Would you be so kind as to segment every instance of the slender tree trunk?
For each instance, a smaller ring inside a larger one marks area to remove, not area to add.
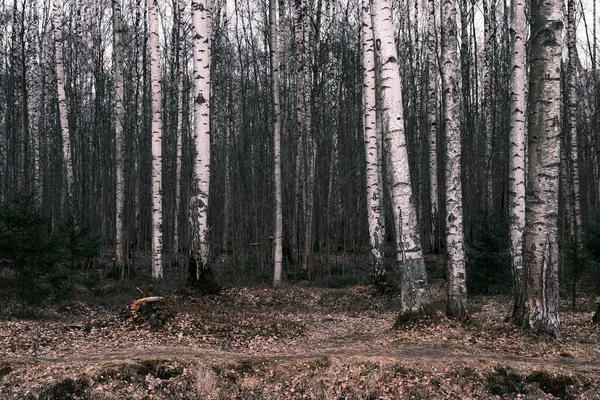
[[[196,266],[196,279],[199,279],[201,270],[209,266],[208,218],[210,170],[210,72],[211,68],[212,0],[193,0],[192,5],[192,11],[194,31],[193,39],[194,73],[194,137],[195,141],[194,180],[190,204],[190,212],[191,242],[190,255]]]
[[[570,146],[570,168],[571,190],[572,220],[568,222],[572,227],[573,236],[571,239],[578,251],[581,246],[581,207],[580,184],[578,142],[577,117],[577,105],[579,99],[577,95],[577,51],[575,17],[576,10],[575,0],[568,0],[567,5],[567,34],[568,60],[567,80],[568,92],[568,101],[566,109],[567,113],[567,125],[569,130]]]
[[[173,253],[176,260],[179,260],[180,238],[180,229],[179,222],[181,203],[182,158],[183,122],[183,105],[184,95],[183,84],[185,73],[184,43],[185,39],[184,34],[184,24],[185,0],[177,0],[178,10],[178,16],[177,20],[178,28],[178,46],[176,58],[176,62],[178,71],[177,104],[176,150],[175,199],[175,211],[173,231]]]
[[[525,0],[514,0],[511,5],[512,37],[511,72],[511,111],[509,149],[509,228],[511,268],[513,279],[513,312],[512,317],[516,320],[522,317],[524,310],[524,300],[522,287],[523,281],[523,233],[525,225],[525,150],[527,95],[527,73],[526,56],[527,23],[525,8]]]
[[[68,123],[67,106],[64,78],[63,50],[62,35],[62,0],[53,0],[53,17],[54,33],[57,85],[59,116],[62,140],[63,171],[65,174],[63,180],[64,184],[63,201],[63,213],[67,213],[71,205],[71,199],[74,181],[73,164],[70,135]]]
[[[31,138],[29,108],[29,93],[27,79],[27,59],[26,16],[26,2],[23,0],[23,9],[21,14],[20,39],[20,53],[22,110],[22,176],[21,189],[23,194],[27,195],[30,191],[31,184],[30,179],[30,144]]]
[[[380,171],[382,167],[379,149],[376,122],[376,91],[375,68],[375,51],[372,22],[370,0],[362,0],[362,39],[363,61],[363,129],[366,153],[366,181],[367,211],[369,235],[371,271],[374,277],[380,277],[385,276],[384,254],[384,228],[381,217],[383,212],[381,206]]]
[[[318,77],[321,60],[320,59],[320,53],[322,5],[322,0],[317,0],[315,5],[316,11],[316,15],[314,18],[314,36],[311,38],[314,43],[311,68],[305,68],[305,76],[306,82],[312,82],[311,92],[304,95],[310,99],[310,107],[305,108],[305,126],[304,131],[306,135],[306,171],[304,213],[304,239],[302,255],[301,272],[301,276],[311,278],[314,234],[313,236],[314,215],[316,170],[317,144],[318,135],[316,134],[318,121],[317,104],[320,100],[315,93],[320,92],[318,88]],[[305,40],[309,39],[307,34]]]
[[[381,64],[381,77],[382,117],[385,146],[388,157],[388,168],[391,183],[393,214],[396,237],[396,259],[401,272],[401,313],[421,312],[430,302],[428,285],[420,239],[420,235],[410,178],[401,93],[401,83],[398,58],[395,42],[390,0],[373,0],[373,19],[374,35],[377,46],[377,54]],[[375,276],[377,280],[384,276]]]
[[[149,21],[150,43],[150,59],[152,98],[152,214],[152,276],[156,279],[163,279],[163,213],[162,190],[162,113],[161,97],[162,99],[159,41],[157,0],[147,0]]]
[[[444,116],[444,127],[446,142],[446,165],[445,169],[446,191],[446,220],[448,285],[447,290],[447,315],[456,318],[466,318],[466,304],[467,300],[463,221],[461,161],[460,110],[458,72],[456,6],[454,0],[442,0],[442,80]]]
[[[303,0],[295,0],[294,5],[294,31],[296,47],[296,96],[295,100],[296,114],[296,135],[295,139],[297,143],[295,165],[294,198],[293,213],[291,227],[291,257],[294,263],[298,262],[299,255],[298,230],[298,222],[300,218],[300,206],[302,199],[302,181],[304,174],[303,162],[305,133],[304,132],[305,117],[304,106],[304,76],[305,72],[304,51],[304,44],[305,40],[303,31],[304,25],[305,5]]]
[[[560,105],[561,101],[560,78],[563,19],[563,6],[561,1],[553,0],[545,2],[534,0],[531,7],[531,46],[529,136],[529,158],[527,183],[525,228],[523,238],[525,313],[523,317],[523,325],[534,332],[547,334],[556,337],[560,336],[558,312],[558,267],[559,261],[557,232],[558,214],[560,131]]]
[[[488,214],[493,208],[492,199],[493,195],[492,163],[492,145],[494,126],[493,127],[494,99],[496,90],[493,86],[494,80],[493,72],[495,43],[496,39],[496,15],[495,0],[491,0],[492,4],[489,4],[490,0],[483,0],[484,28],[484,59],[483,94],[483,105],[482,109],[483,117],[483,130],[485,139],[484,178],[484,207],[486,219]]]
[[[270,56],[272,85],[273,107],[274,159],[275,208],[274,213],[275,224],[273,237],[274,239],[273,247],[274,271],[273,286],[276,287],[280,286],[282,281],[282,263],[283,259],[282,250],[282,227],[283,223],[282,202],[281,159],[281,132],[279,88],[279,59],[278,48],[279,40],[278,17],[278,5],[277,0],[270,0],[269,5],[270,47]]]
[[[115,129],[116,159],[116,222],[115,251],[116,263],[121,266],[121,274],[123,279],[125,272],[125,263],[127,259],[125,256],[125,226],[124,211],[125,199],[124,176],[124,155],[125,147],[124,143],[123,126],[124,109],[123,102],[123,69],[122,46],[121,7],[120,0],[112,0],[113,22],[114,67],[115,71],[114,94]]]
[[[438,187],[438,168],[437,145],[438,106],[437,95],[437,40],[435,10],[435,0],[428,0],[427,43],[426,51],[428,66],[428,88],[427,108],[429,147],[429,166],[430,188],[431,210],[431,235],[430,240],[431,250],[435,252],[440,250],[439,204]]]

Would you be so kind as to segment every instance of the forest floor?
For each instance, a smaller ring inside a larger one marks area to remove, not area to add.
[[[397,296],[381,295],[370,286],[357,286],[341,289],[320,288],[298,285],[279,289],[257,288],[225,288],[220,295],[197,297],[185,293],[165,297],[165,322],[158,327],[129,318],[117,308],[88,302],[73,302],[38,310],[36,318],[18,318],[8,311],[0,312],[0,399],[349,399],[600,399],[600,328],[590,322],[595,308],[592,299],[581,299],[574,313],[565,303],[561,315],[563,341],[557,341],[524,333],[504,320],[510,310],[510,298],[506,296],[487,296],[471,298],[469,306],[470,322],[462,323],[444,318],[443,301],[434,303],[435,310],[431,319],[410,321],[393,330],[398,308]],[[442,284],[432,289],[434,298],[443,299]]]

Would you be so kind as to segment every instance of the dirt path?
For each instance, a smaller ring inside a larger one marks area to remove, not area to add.
[[[379,362],[404,362],[430,364],[440,364],[455,363],[463,361],[484,364],[506,365],[537,368],[542,367],[567,367],[600,370],[600,360],[591,358],[577,359],[566,357],[540,358],[482,351],[470,352],[464,348],[434,345],[427,346],[417,345],[409,345],[388,349],[363,348],[358,342],[355,346],[336,348],[326,348],[298,353],[257,354],[226,351],[215,349],[178,346],[156,346],[132,349],[125,351],[106,351],[94,354],[76,354],[64,357],[20,357],[0,358],[0,363],[49,364],[56,365],[91,364],[101,365],[152,359],[157,360],[174,360],[221,364],[243,360],[261,360],[295,362],[301,362],[327,357],[350,361],[354,360],[363,361],[375,360]]]

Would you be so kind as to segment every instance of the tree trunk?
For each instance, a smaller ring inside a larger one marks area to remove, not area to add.
[[[180,227],[179,222],[181,203],[182,158],[182,152],[183,129],[184,125],[183,118],[183,107],[184,95],[183,84],[185,73],[184,43],[185,39],[184,30],[184,20],[185,4],[184,0],[177,0],[178,10],[177,12],[178,16],[177,20],[178,28],[178,47],[176,57],[176,65],[178,70],[177,87],[177,116],[176,139],[176,147],[175,200],[175,210],[173,232],[173,253],[176,260],[179,261],[180,239]]]
[[[210,69],[211,64],[212,0],[194,0],[192,4],[192,11],[194,32],[193,39],[194,74],[194,132],[195,146],[194,169],[194,180],[190,203],[190,229],[191,241],[190,256],[196,267],[196,279],[199,279],[201,270],[208,267],[209,263],[208,220],[210,169]]]
[[[484,204],[484,211],[486,219],[493,208],[492,200],[493,196],[492,161],[492,149],[494,128],[493,124],[494,120],[493,118],[496,89],[493,87],[494,79],[493,61],[494,55],[496,36],[496,11],[495,4],[490,4],[488,0],[483,0],[484,28],[484,57],[483,90],[483,102],[482,106],[483,120],[483,131],[485,139],[484,178],[483,198]],[[495,0],[490,1],[495,3]]]
[[[421,312],[429,303],[429,291],[421,245],[420,235],[411,184],[404,124],[400,74],[390,4],[390,0],[373,0],[373,23],[377,54],[381,64],[381,74],[382,118],[385,147],[388,157],[388,168],[391,186],[393,214],[396,238],[396,258],[401,274],[401,313]],[[385,276],[375,276],[377,280]]]
[[[380,175],[381,163],[376,123],[376,91],[375,68],[375,52],[371,13],[370,0],[362,0],[362,39],[363,61],[363,129],[366,153],[366,181],[367,211],[369,235],[371,270],[374,277],[385,277],[384,252],[384,228],[381,217],[383,212],[381,205]]]
[[[292,221],[290,230],[291,234],[291,258],[293,263],[298,263],[299,253],[298,232],[300,216],[300,206],[302,199],[302,182],[304,175],[303,161],[304,153],[304,143],[305,137],[304,128],[305,120],[304,103],[305,99],[304,86],[305,63],[304,60],[304,45],[305,39],[303,31],[304,25],[305,6],[303,0],[295,0],[294,5],[294,31],[296,47],[296,96],[295,100],[296,130],[296,152],[295,167],[294,190],[294,200]]]
[[[162,112],[161,97],[162,99],[159,41],[157,0],[147,0],[150,38],[150,59],[152,102],[152,143],[151,147],[152,151],[152,277],[156,279],[162,279],[163,275],[163,241],[162,232],[163,228],[162,175]]]
[[[273,249],[274,269],[273,286],[276,287],[280,286],[282,281],[282,227],[283,223],[282,202],[281,159],[280,105],[279,92],[279,61],[278,46],[279,42],[278,19],[278,5],[277,0],[270,0],[269,5],[270,47],[271,76],[272,82],[273,110],[274,158],[275,209],[274,214],[275,221],[273,239],[274,237]]]
[[[529,136],[529,159],[527,183],[525,228],[523,238],[525,313],[523,317],[523,325],[535,333],[543,333],[556,337],[560,336],[558,312],[559,291],[558,270],[559,260],[557,230],[559,181],[560,125],[560,108],[561,100],[560,79],[563,19],[563,3],[557,0],[542,2],[534,0],[531,9],[531,46]]]
[[[428,79],[427,116],[428,120],[429,154],[430,202],[431,200],[431,220],[430,245],[433,252],[440,251],[439,201],[438,190],[438,168],[437,145],[438,102],[437,99],[437,39],[435,13],[435,0],[428,0],[428,19],[427,24],[428,30],[427,45]]]
[[[568,0],[567,17],[568,72],[567,70],[568,101],[566,109],[567,115],[567,125],[569,130],[570,146],[570,166],[571,192],[572,220],[568,222],[572,227],[572,236],[571,241],[576,247],[577,252],[581,246],[581,208],[578,142],[577,117],[577,105],[579,99],[577,95],[577,51],[575,17],[576,10],[575,0]]]
[[[53,18],[57,84],[59,118],[62,137],[63,172],[65,173],[63,180],[64,184],[63,203],[63,213],[67,213],[71,205],[71,199],[74,181],[73,164],[70,135],[68,123],[67,106],[64,78],[65,77],[63,59],[62,26],[62,0],[53,0]]]
[[[461,319],[467,317],[466,310],[467,295],[466,288],[466,278],[464,246],[461,162],[460,108],[459,94],[458,71],[456,7],[454,0],[442,0],[442,77],[444,120],[444,127],[446,142],[446,165],[445,169],[446,193],[447,275],[448,279],[447,294],[447,316]]]
[[[116,220],[115,253],[116,261],[117,265],[121,266],[121,273],[122,279],[125,275],[125,263],[127,259],[125,256],[125,225],[124,212],[125,200],[124,177],[124,153],[125,149],[124,145],[123,126],[124,111],[123,100],[123,71],[121,9],[120,0],[112,0],[113,22],[114,64],[115,73],[114,94],[115,130],[116,158]]]
[[[511,268],[513,280],[513,306],[512,317],[516,320],[522,317],[524,310],[524,300],[522,287],[523,281],[523,232],[525,225],[525,150],[527,95],[527,79],[526,50],[527,24],[524,0],[514,0],[511,6],[512,36],[511,75],[511,111],[509,149],[509,228]]]

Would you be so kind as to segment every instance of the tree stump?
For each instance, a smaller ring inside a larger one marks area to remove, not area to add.
[[[138,299],[132,302],[128,307],[126,311],[128,317],[134,322],[140,324],[147,324],[154,328],[162,328],[170,318],[172,314],[170,308],[164,298],[159,296],[153,296]]]

